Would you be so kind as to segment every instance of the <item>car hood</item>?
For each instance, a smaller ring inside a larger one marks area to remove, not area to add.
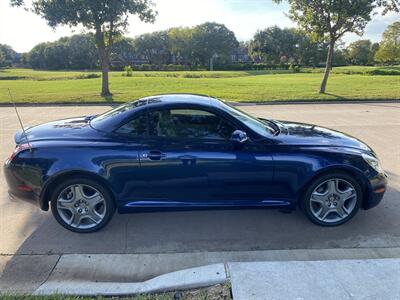
[[[92,128],[89,123],[91,117],[77,117],[79,118],[74,118],[55,121],[31,127],[26,128],[25,131],[27,137],[30,142],[46,140],[64,140],[68,139],[71,140],[82,139],[89,140],[92,138],[99,137],[98,131]],[[27,141],[23,131],[21,130],[15,134],[15,140],[16,144]]]
[[[289,145],[319,146],[336,147],[344,147],[353,148],[364,151],[373,152],[371,148],[363,142],[347,134],[337,131],[316,125],[283,121],[276,121],[281,128],[281,132],[278,136],[278,139],[283,143]]]

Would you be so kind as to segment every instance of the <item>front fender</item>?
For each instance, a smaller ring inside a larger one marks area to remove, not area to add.
[[[310,184],[319,177],[328,173],[330,173],[340,171],[345,172],[354,176],[360,184],[363,189],[370,186],[366,176],[365,175],[362,171],[352,166],[340,164],[335,164],[337,165],[332,165],[321,169],[317,171],[314,175],[304,182],[303,186],[300,188],[297,196],[298,196],[299,199],[304,193]]]

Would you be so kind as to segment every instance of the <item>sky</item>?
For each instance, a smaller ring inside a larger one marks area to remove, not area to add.
[[[250,40],[257,30],[276,25],[280,27],[294,27],[295,25],[285,14],[288,10],[288,4],[277,4],[270,0],[153,0],[158,14],[155,24],[148,24],[140,22],[137,18],[131,16],[127,36],[134,37],[143,33],[166,29],[179,26],[193,26],[209,21],[222,23],[232,30],[240,41]],[[72,30],[68,27],[58,27],[54,30],[47,26],[46,22],[38,16],[21,8],[13,8],[9,6],[9,0],[0,0],[0,44],[9,44],[16,52],[28,52],[32,47],[41,42],[54,41],[61,37],[83,32],[82,28]],[[385,16],[376,15],[366,28],[363,38],[376,42],[380,41],[382,33],[388,25],[400,19],[399,14],[391,13]],[[347,34],[342,40],[347,43],[361,38],[354,34]]]

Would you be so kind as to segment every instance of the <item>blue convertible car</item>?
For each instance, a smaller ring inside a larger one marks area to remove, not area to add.
[[[345,134],[313,125],[255,118],[224,102],[210,97],[178,94],[148,97],[121,106],[101,115],[81,117],[52,122],[30,128],[15,135],[16,149],[5,163],[4,170],[11,197],[35,203],[45,210],[51,209],[57,221],[67,229],[78,232],[93,232],[103,227],[112,217],[116,209],[121,213],[162,210],[229,208],[259,208],[272,207],[287,211],[300,208],[311,221],[319,225],[330,226],[342,224],[352,218],[360,208],[367,209],[374,207],[380,202],[385,192],[387,181],[378,159],[372,149],[362,142]]]

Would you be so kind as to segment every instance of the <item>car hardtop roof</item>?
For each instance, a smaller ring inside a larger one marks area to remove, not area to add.
[[[166,94],[164,95],[159,95],[151,96],[139,99],[138,102],[143,102],[142,106],[143,105],[158,104],[162,105],[163,104],[194,104],[212,106],[218,106],[221,100],[204,95],[196,94]]]

